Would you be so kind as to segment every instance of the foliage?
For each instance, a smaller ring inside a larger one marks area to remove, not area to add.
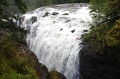
[[[107,33],[105,39],[106,37],[106,42],[108,46],[120,46],[120,20],[117,20],[115,26]]]
[[[17,9],[16,7],[17,11],[16,9],[17,13],[24,13],[26,11],[27,7],[27,5],[21,0],[11,0],[13,1],[9,0],[1,0],[0,3],[0,11],[1,9],[0,16],[0,28],[6,29],[9,33],[10,34],[15,38],[15,40],[21,41],[19,39],[24,37],[24,36],[26,32],[23,30],[25,29],[23,29],[16,25],[18,24],[15,23],[15,19],[16,21],[20,18],[19,17],[18,15],[14,15],[11,13],[12,12],[8,10],[9,6],[14,4],[15,6],[16,4]]]
[[[23,0],[27,3],[28,7],[28,10],[32,10],[42,6],[53,5],[53,4],[57,4],[70,3],[76,3],[74,2],[81,3],[79,2],[84,3],[89,3],[91,1],[89,0]]]
[[[119,19],[120,15],[119,17],[120,13],[120,1],[118,0],[91,0],[90,2],[91,6],[90,7],[91,11],[91,15],[92,15],[94,20],[98,23],[100,23],[102,21],[110,19],[110,20],[114,20]]]
[[[53,69],[50,73],[50,78],[48,79],[66,79],[63,75],[58,72],[54,70]]]
[[[109,30],[114,26],[112,25],[108,26],[108,24],[104,24],[106,23],[102,24],[99,26],[100,25],[93,27],[95,28],[91,28],[91,31],[83,37],[85,41],[89,42],[96,47],[103,47],[105,42],[105,36]]]
[[[115,19],[115,20],[120,18],[120,0],[107,0],[107,5],[106,5],[104,10],[105,12],[104,11],[105,16],[111,19]]]
[[[35,71],[34,66],[35,62],[29,57],[28,57],[27,53],[18,52],[19,48],[17,45],[17,42],[16,42],[12,39],[10,35],[5,36],[1,37],[0,42],[0,50],[1,48],[0,55],[0,79],[38,79],[38,77],[36,73],[36,69]]]
[[[106,5],[105,0],[91,0],[90,2],[91,6],[90,7],[91,11],[90,12],[92,16],[94,21],[98,23],[101,23],[99,22],[103,19],[102,15],[103,17],[103,12],[102,14],[103,10],[105,3]]]
[[[102,54],[102,57],[100,58],[104,58],[101,60],[104,60],[110,63],[113,63],[111,64],[112,68],[114,68],[114,64],[115,64],[117,68],[118,67],[120,66],[118,65],[120,61],[120,20],[116,20],[115,24],[114,22],[112,22],[101,24],[100,25],[93,28],[91,30],[87,35],[83,36],[83,37],[85,41],[90,43],[90,45],[92,45],[95,49],[99,50],[99,54]],[[120,75],[115,74],[118,76]]]
[[[77,0],[74,2],[81,3],[89,3],[91,1],[89,0]]]
[[[117,20],[116,23],[108,23],[100,24],[100,26],[97,26],[91,29],[91,31],[83,37],[85,41],[89,42],[93,45],[97,47],[98,45],[98,48],[100,44],[101,46],[101,47],[105,48],[104,47],[107,43],[107,46],[118,46],[119,48],[120,44],[120,20]]]

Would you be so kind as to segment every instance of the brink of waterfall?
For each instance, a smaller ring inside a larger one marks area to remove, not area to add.
[[[56,70],[60,72],[66,76],[67,78],[68,79],[80,79],[79,66],[80,62],[79,61],[79,52],[82,48],[83,47],[79,44],[82,42],[81,35],[85,33],[85,30],[89,30],[90,26],[90,24],[92,21],[91,16],[90,18],[89,11],[90,11],[88,7],[90,5],[86,4],[79,3],[76,3],[72,4],[64,4],[49,6],[39,8],[33,11],[27,13],[23,15],[21,20],[22,24],[21,27],[25,28],[27,31],[27,39],[26,37],[27,44],[32,51],[36,54],[39,61],[40,62],[46,65],[49,70],[49,71],[54,70]]]

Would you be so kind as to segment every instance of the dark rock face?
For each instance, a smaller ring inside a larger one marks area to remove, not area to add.
[[[119,76],[120,70],[120,63],[117,59],[111,58],[107,58],[107,54],[112,51],[108,50],[110,48],[105,48],[102,50],[100,50],[93,47],[93,45],[91,45],[87,42],[83,42],[83,44],[82,42],[83,48],[80,52],[80,73],[82,77],[82,79],[120,79],[120,74]],[[101,53],[101,51],[102,51],[105,53]]]
[[[85,44],[83,47],[83,48],[80,52],[80,73],[82,77],[82,79],[95,79],[93,78],[92,78],[94,74],[93,72],[95,71],[94,68],[94,67],[91,62],[93,58],[94,55],[93,54],[94,51],[90,45]]]

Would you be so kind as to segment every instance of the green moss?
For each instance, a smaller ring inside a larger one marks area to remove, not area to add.
[[[56,72],[58,71],[52,70],[50,73],[50,79],[62,79],[60,77],[60,73]]]
[[[36,70],[34,68],[35,62],[32,58],[27,55],[27,53],[18,52],[19,48],[20,47],[16,44],[18,43],[14,41],[11,36],[7,35],[8,36],[0,36],[1,37],[0,40],[0,79],[39,79],[36,73]]]
[[[112,29],[107,33],[105,39],[106,37],[106,42],[108,45],[109,46],[119,46],[120,44],[120,20],[117,20],[116,23]]]
[[[41,68],[45,68],[45,65],[41,64],[40,67]]]

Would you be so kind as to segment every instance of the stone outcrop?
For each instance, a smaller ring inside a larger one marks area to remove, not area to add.
[[[25,51],[23,52],[27,52],[30,58],[31,56],[32,58],[35,62],[35,64],[34,69],[35,69],[37,74],[39,78],[40,79],[57,79],[55,78],[60,79],[66,79],[66,77],[62,74],[54,70],[50,72],[48,70],[46,66],[41,63],[40,64],[35,54],[29,50],[26,46],[23,45],[19,46],[23,48],[21,49]]]
[[[60,13],[56,12],[53,12],[52,15],[58,15]]]
[[[45,17],[49,15],[49,13],[47,12],[42,16]]]
[[[6,59],[9,57],[11,57],[13,58],[9,59],[9,63],[10,62],[13,62],[12,64],[12,67],[10,64],[11,70],[9,70],[9,73],[14,73],[10,71],[12,71],[12,69],[16,69],[17,72],[15,73],[19,74],[20,73],[25,75],[25,74],[29,75],[28,78],[30,75],[32,76],[30,77],[35,77],[34,79],[57,79],[55,78],[60,79],[66,79],[66,77],[60,73],[54,70],[54,71],[49,72],[46,66],[39,62],[35,54],[29,49],[28,48],[27,46],[20,42],[21,43],[15,42],[15,44],[10,42],[11,41],[13,42],[12,38],[11,40],[10,38],[8,42],[4,41],[3,41],[5,37],[8,33],[7,31],[4,31],[4,29],[0,28],[0,46],[2,53],[1,55],[0,53],[1,61],[2,59]],[[28,69],[32,71],[31,72],[27,71],[24,67],[24,66]],[[8,56],[7,58],[2,58],[4,57],[4,53],[5,53],[5,57],[7,53],[7,57]],[[31,73],[34,72],[34,75],[32,74],[33,75],[29,74],[30,73]],[[6,62],[8,61],[4,60],[4,62]],[[24,63],[24,64],[23,66],[21,63]],[[29,66],[25,66],[26,64]],[[17,61],[17,62],[15,62],[12,61]],[[9,66],[9,64],[8,62],[8,66]],[[11,38],[13,37],[8,37]],[[1,69],[1,64],[0,67]],[[6,72],[1,72],[4,73]],[[19,62],[18,64],[18,62],[18,60]],[[23,62],[27,62],[25,63]],[[6,49],[7,48],[9,49]],[[29,64],[30,63],[32,64]],[[23,68],[25,69],[22,69]],[[3,74],[2,75],[3,77]]]
[[[50,73],[50,79],[66,79],[66,77],[62,74],[54,70],[53,69]]]
[[[112,58],[108,57],[109,52],[113,52],[113,53],[115,52],[109,49],[111,48],[103,48],[103,50],[98,49],[94,48],[95,47],[87,42],[83,42],[83,44],[82,42],[83,48],[80,52],[80,73],[82,77],[82,79],[119,79],[120,77],[119,72],[120,74],[120,67],[119,65],[120,63],[116,58],[112,57],[110,57]]]
[[[63,15],[70,15],[68,13],[64,13]]]

